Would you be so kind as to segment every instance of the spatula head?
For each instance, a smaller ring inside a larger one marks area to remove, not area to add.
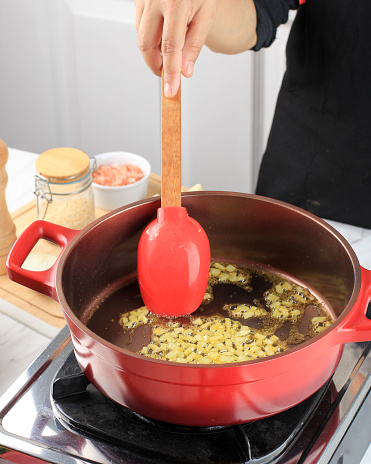
[[[208,238],[204,230],[198,222],[189,217],[184,207],[165,207],[158,209],[157,219],[150,223],[141,236],[138,247],[138,259],[137,264],[139,285],[144,304],[151,313],[167,317],[176,317],[192,313],[199,307],[205,294],[209,276],[210,258],[210,247]]]

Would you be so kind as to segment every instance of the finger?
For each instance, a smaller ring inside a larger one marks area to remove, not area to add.
[[[180,78],[182,67],[182,55],[186,32],[189,13],[176,1],[167,11],[164,18],[162,40],[161,47],[162,51],[164,84],[164,90],[165,96],[172,98],[171,97],[175,96],[179,88],[180,82]]]
[[[136,30],[138,33],[139,27],[144,9],[144,4],[143,0],[135,0],[136,14]]]
[[[198,11],[190,23],[187,32],[183,49],[182,64],[182,74],[186,77],[191,77],[193,74],[194,65],[200,53],[205,42],[215,16],[214,12],[206,8],[203,8]]]
[[[163,18],[160,11],[154,10],[149,7],[144,7],[143,12],[139,20],[137,42],[138,47],[142,54],[144,61],[155,74],[160,76],[162,67],[162,58],[160,48],[163,25]]]

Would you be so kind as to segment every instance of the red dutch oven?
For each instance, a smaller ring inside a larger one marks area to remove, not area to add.
[[[97,220],[82,231],[75,231],[43,221],[36,221],[25,230],[15,243],[8,257],[7,268],[10,279],[60,301],[70,331],[77,360],[88,379],[104,394],[116,402],[147,417],[167,422],[192,426],[228,425],[251,421],[281,412],[306,399],[330,379],[338,364],[345,343],[371,340],[371,322],[365,315],[371,296],[371,272],[361,267],[352,248],[340,234],[325,222],[307,212],[279,201],[252,195],[227,192],[195,192],[183,195],[182,203],[190,215],[200,223],[209,237],[212,259],[237,263],[258,264],[288,275],[311,290],[331,307],[335,322],[318,336],[285,352],[263,359],[240,363],[211,365],[188,365],[147,358],[126,349],[117,320],[124,307],[125,295],[120,293],[129,276],[135,276],[138,241],[146,225],[155,218],[160,203],[158,199],[143,200],[114,211]],[[48,239],[63,248],[55,264],[47,271],[32,272],[22,269],[22,264],[39,239]],[[108,297],[113,304],[100,315],[102,327],[98,334],[89,328],[89,321]]]

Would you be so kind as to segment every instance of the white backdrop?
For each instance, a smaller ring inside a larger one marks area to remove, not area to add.
[[[0,0],[0,136],[9,146],[38,153],[57,146],[70,146],[84,150],[90,155],[113,150],[131,151],[146,157],[150,162],[154,172],[160,173],[160,80],[146,68],[136,44],[134,0]],[[190,185],[200,182],[206,190],[214,189],[253,192],[260,158],[263,151],[282,74],[285,68],[284,47],[289,26],[284,26],[279,32],[278,40],[270,50],[258,54],[251,52],[233,56],[217,55],[204,48],[196,65],[194,78],[182,80],[182,152],[183,184]]]

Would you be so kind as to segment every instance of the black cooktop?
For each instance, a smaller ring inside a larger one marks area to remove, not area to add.
[[[296,406],[286,411],[268,418],[249,423],[231,426],[205,427],[189,427],[164,423],[141,416],[113,402],[100,393],[83,375],[72,352],[57,373],[53,382],[51,393],[55,411],[59,421],[70,430],[117,446],[127,451],[132,451],[136,454],[148,456],[161,462],[188,464],[229,464],[253,462],[258,463],[279,463],[284,454],[286,460],[295,458],[294,462],[301,462],[311,454],[313,444],[328,425],[328,420],[334,407],[334,389],[330,381],[308,399]]]

